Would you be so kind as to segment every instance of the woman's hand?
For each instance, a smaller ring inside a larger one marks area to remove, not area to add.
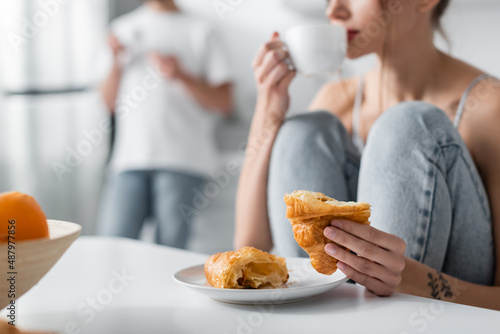
[[[279,120],[283,120],[288,109],[290,100],[288,89],[295,75],[295,71],[286,63],[286,59],[290,57],[287,51],[285,51],[284,44],[279,38],[279,33],[274,33],[270,41],[266,43],[261,47],[252,64],[258,91],[257,112],[262,112],[271,113],[273,117],[278,117]]]
[[[331,243],[325,246],[326,253],[339,260],[337,266],[347,276],[359,284],[364,286],[372,292],[380,296],[388,296],[392,294],[400,284],[405,263],[404,253],[406,248],[405,242],[400,238],[394,235],[386,233],[369,226],[360,224],[346,220],[332,220],[331,227],[325,228],[324,235],[330,240],[351,250],[358,255],[353,254]]]

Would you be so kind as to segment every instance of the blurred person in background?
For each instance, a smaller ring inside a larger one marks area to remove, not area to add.
[[[192,216],[179,209],[181,204],[192,206],[195,194],[194,189],[202,187],[208,175],[216,166],[216,150],[213,132],[217,115],[228,116],[232,113],[232,85],[226,57],[218,39],[210,25],[181,12],[173,0],[146,0],[140,7],[112,22],[109,44],[113,54],[113,62],[111,72],[102,86],[102,95],[107,106],[114,113],[116,121],[116,135],[110,166],[112,172],[106,185],[98,223],[98,233],[102,235],[138,238],[145,219],[149,217],[154,218],[157,224],[156,241],[160,244],[181,248],[186,248]]]

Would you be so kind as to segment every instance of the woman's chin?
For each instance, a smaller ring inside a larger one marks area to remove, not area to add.
[[[346,54],[346,58],[353,60],[369,54],[371,53],[373,53],[366,50],[356,48],[352,47],[349,47],[347,50]]]
[[[353,60],[351,59],[356,59],[361,57],[367,54],[358,49],[348,49],[346,55],[347,58]]]

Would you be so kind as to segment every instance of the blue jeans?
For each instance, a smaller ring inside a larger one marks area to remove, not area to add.
[[[168,246],[180,248],[186,248],[189,235],[189,229],[193,215],[185,215],[179,207],[183,204],[191,207],[195,194],[194,189],[200,189],[206,181],[199,177],[178,172],[161,170],[145,171],[127,171],[112,175],[106,187],[98,223],[98,235],[117,236],[138,239],[145,218],[153,217],[157,223],[156,238],[157,243]]]
[[[352,142],[351,138],[337,117],[327,112],[318,112],[299,115],[288,119],[280,129],[272,152],[268,184],[268,206],[273,240],[277,253],[287,256],[302,256],[306,255],[295,242],[290,224],[285,217],[285,205],[282,198],[285,193],[301,189],[321,192],[340,200],[360,200],[372,204],[372,226],[403,238],[407,245],[406,255],[435,269],[469,282],[492,286],[494,279],[495,261],[491,215],[487,195],[476,167],[462,139],[445,113],[432,105],[422,102],[404,102],[386,111],[374,124],[369,134],[366,147],[361,157]]]

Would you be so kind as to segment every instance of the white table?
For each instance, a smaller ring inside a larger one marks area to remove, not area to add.
[[[18,301],[18,326],[25,329],[54,330],[64,333],[120,334],[133,333],[242,333],[398,333],[500,333],[500,312],[442,302],[400,294],[396,294],[388,298],[379,298],[367,292],[360,286],[347,283],[324,294],[306,301],[292,304],[268,306],[234,305],[218,302],[174,282],[172,277],[175,272],[188,266],[203,263],[208,256],[124,239],[80,237],[48,274],[37,285]],[[122,273],[131,277],[116,278]]]

